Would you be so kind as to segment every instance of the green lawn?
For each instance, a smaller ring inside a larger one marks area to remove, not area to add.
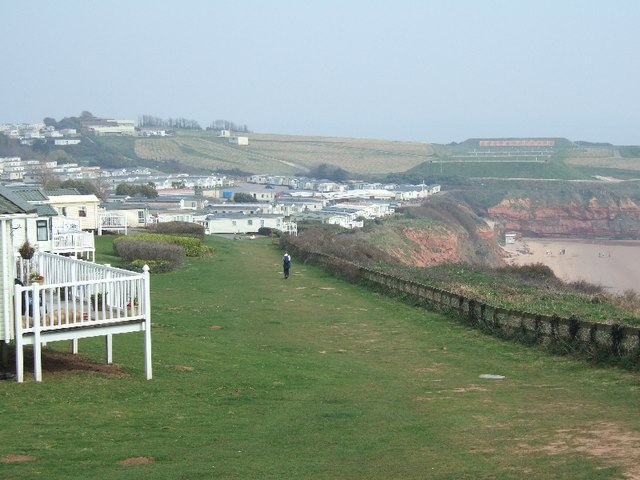
[[[143,335],[131,334],[114,337],[114,360],[126,371],[124,376],[74,371],[59,373],[44,371],[44,383],[0,381],[0,479],[210,479],[519,479],[523,477],[553,479],[630,479],[640,468],[640,378],[633,373],[591,367],[567,358],[552,357],[542,351],[504,342],[457,324],[443,316],[412,307],[334,278],[318,267],[293,262],[290,280],[282,280],[279,251],[265,241],[210,239],[216,253],[210,258],[189,261],[182,271],[152,276],[154,380],[144,381]],[[99,362],[105,357],[102,339],[80,341],[80,352]],[[126,465],[119,462],[137,457],[153,457],[152,462]],[[102,238],[99,258],[108,258],[108,238]],[[32,461],[6,462],[14,455],[31,455]],[[485,373],[504,375],[504,380],[482,380]],[[64,349],[66,344],[51,344],[49,348]]]

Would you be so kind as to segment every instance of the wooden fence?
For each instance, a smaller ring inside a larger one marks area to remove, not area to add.
[[[566,318],[533,313],[496,307],[471,298],[421,283],[398,278],[382,272],[373,270],[339,258],[316,252],[307,252],[291,247],[296,257],[322,266],[353,281],[362,282],[384,291],[396,294],[437,308],[446,312],[452,312],[473,326],[484,329],[505,337],[522,339],[549,346],[556,346],[566,351],[600,352],[606,356],[619,359],[624,358],[640,359],[640,328],[614,323],[602,323],[586,321],[576,317]]]

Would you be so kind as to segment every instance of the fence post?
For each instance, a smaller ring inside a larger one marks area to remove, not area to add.
[[[41,354],[42,348],[40,330],[41,316],[40,291],[40,287],[37,283],[33,285],[31,293],[32,297],[33,315],[33,331],[34,335],[33,342],[34,377],[36,382],[42,382],[42,365]]]
[[[23,291],[18,285],[14,285],[14,327],[15,345],[16,367],[16,376],[17,382],[22,383],[24,380],[24,358],[22,330],[22,309],[28,307],[28,300],[27,302],[27,306],[23,306]]]
[[[152,378],[152,366],[151,343],[151,309],[150,280],[149,267],[145,264],[143,268],[143,277],[145,305],[144,304],[145,312],[145,365],[146,379],[149,380]]]

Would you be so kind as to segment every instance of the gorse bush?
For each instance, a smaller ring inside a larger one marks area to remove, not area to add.
[[[172,222],[159,223],[149,227],[150,231],[157,234],[165,234],[172,235],[191,236],[204,240],[205,230],[204,226],[195,223],[175,221]]]
[[[185,254],[184,249],[180,246],[158,241],[143,240],[137,237],[127,238],[119,238],[114,241],[114,249],[117,255],[119,256],[126,262],[137,265],[146,263],[151,267],[154,262],[159,262],[164,266],[170,266],[172,270],[183,265],[185,258]]]

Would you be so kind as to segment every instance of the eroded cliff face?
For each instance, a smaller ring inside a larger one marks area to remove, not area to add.
[[[626,238],[640,236],[640,206],[628,197],[604,203],[593,196],[585,204],[571,203],[562,205],[544,204],[535,205],[527,198],[505,199],[498,204],[488,209],[488,215],[497,221],[504,229],[517,231],[525,235],[540,236],[576,236],[584,238],[602,237],[613,238]]]
[[[497,243],[494,232],[489,228],[480,227],[471,235],[464,231],[456,231],[444,228],[426,230],[414,228],[402,228],[402,236],[407,240],[408,248],[400,249],[391,249],[387,252],[403,264],[418,267],[426,267],[444,263],[466,263],[499,266],[504,266],[504,253]]]

